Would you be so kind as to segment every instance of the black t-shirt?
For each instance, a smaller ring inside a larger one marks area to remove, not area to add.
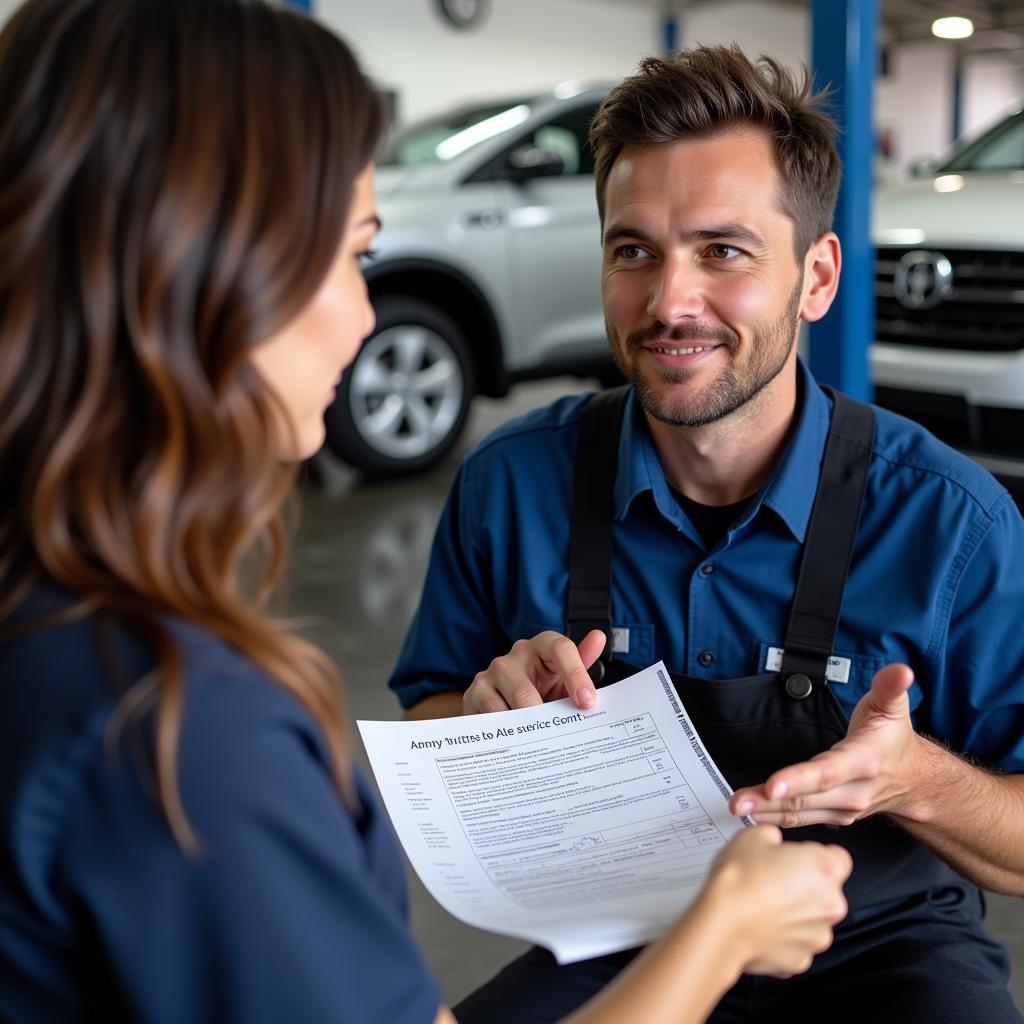
[[[672,495],[696,528],[708,550],[715,547],[750,504],[753,496],[748,496],[735,503],[721,506],[711,506],[693,500],[674,488],[670,487]]]

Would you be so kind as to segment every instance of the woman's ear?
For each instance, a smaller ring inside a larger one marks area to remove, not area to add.
[[[822,318],[828,311],[834,299],[838,287],[842,258],[840,242],[835,233],[827,232],[812,244],[804,258],[804,290],[799,314],[804,321],[813,322]]]

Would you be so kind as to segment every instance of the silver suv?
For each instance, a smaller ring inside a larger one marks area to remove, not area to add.
[[[391,139],[377,170],[378,202],[384,226],[367,277],[378,325],[346,373],[326,420],[329,448],[369,476],[389,476],[424,469],[439,460],[458,439],[474,393],[501,397],[515,381],[566,373],[584,375],[614,373],[605,339],[599,289],[600,243],[593,179],[593,160],[585,141],[590,119],[608,88],[567,83],[542,96],[473,105],[412,126]]]
[[[871,353],[872,376],[876,384],[876,401],[919,420],[948,442],[977,454],[995,470],[1020,475],[1002,458],[1024,459],[1024,107],[957,151],[950,159],[915,182],[880,190],[875,200],[873,234],[877,249],[876,276],[876,340]]]

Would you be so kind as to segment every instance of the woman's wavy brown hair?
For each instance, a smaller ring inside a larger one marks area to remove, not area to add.
[[[275,399],[250,365],[251,350],[291,320],[313,296],[332,262],[345,227],[355,178],[375,153],[383,128],[383,105],[344,43],[304,14],[257,0],[28,0],[0,34],[0,476],[0,627],[39,582],[53,581],[80,597],[69,616],[92,615],[122,623],[152,646],[158,666],[145,685],[132,687],[120,711],[135,714],[155,705],[154,765],[161,804],[180,844],[197,848],[177,787],[176,755],[184,707],[183,662],[167,624],[179,617],[214,633],[256,663],[311,711],[324,729],[341,793],[354,802],[337,672],[324,654],[267,615],[266,602],[282,568],[287,540],[280,513],[296,472],[276,460]],[[241,583],[255,551],[262,553],[255,583]]]

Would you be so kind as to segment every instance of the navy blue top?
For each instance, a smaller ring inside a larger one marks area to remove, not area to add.
[[[406,931],[404,870],[390,826],[360,779],[361,814],[349,813],[332,783],[323,735],[306,710],[248,661],[206,632],[183,624],[171,626],[186,658],[186,706],[179,752],[179,780],[185,811],[206,850],[192,861],[179,850],[158,807],[140,783],[138,729],[106,753],[105,740],[117,689],[93,620],[29,634],[0,648],[0,1020],[28,1024],[56,1021],[219,1022],[328,1022],[426,1024],[434,1020],[442,999]],[[115,630],[110,644],[128,679],[137,679],[152,665],[152,657]],[[19,618],[65,602],[59,594],[36,592]]]
[[[1009,495],[988,473],[907,419],[877,408],[877,437],[834,653],[849,660],[847,678],[832,687],[848,714],[883,664],[908,662],[917,677],[910,695],[917,728],[1008,772],[1024,771],[1024,525]],[[711,550],[671,493],[641,410],[630,395],[620,438],[614,503],[612,608],[617,656],[641,667],[661,658],[671,671],[709,680],[747,676],[765,671],[771,647],[782,647],[829,424],[830,402],[801,363],[801,406],[791,442],[764,486]],[[422,599],[390,683],[406,707],[435,692],[462,691],[480,669],[519,639],[549,629],[564,631],[572,480],[580,417],[587,396],[571,396],[501,427],[467,456],[456,477],[438,527]]]

